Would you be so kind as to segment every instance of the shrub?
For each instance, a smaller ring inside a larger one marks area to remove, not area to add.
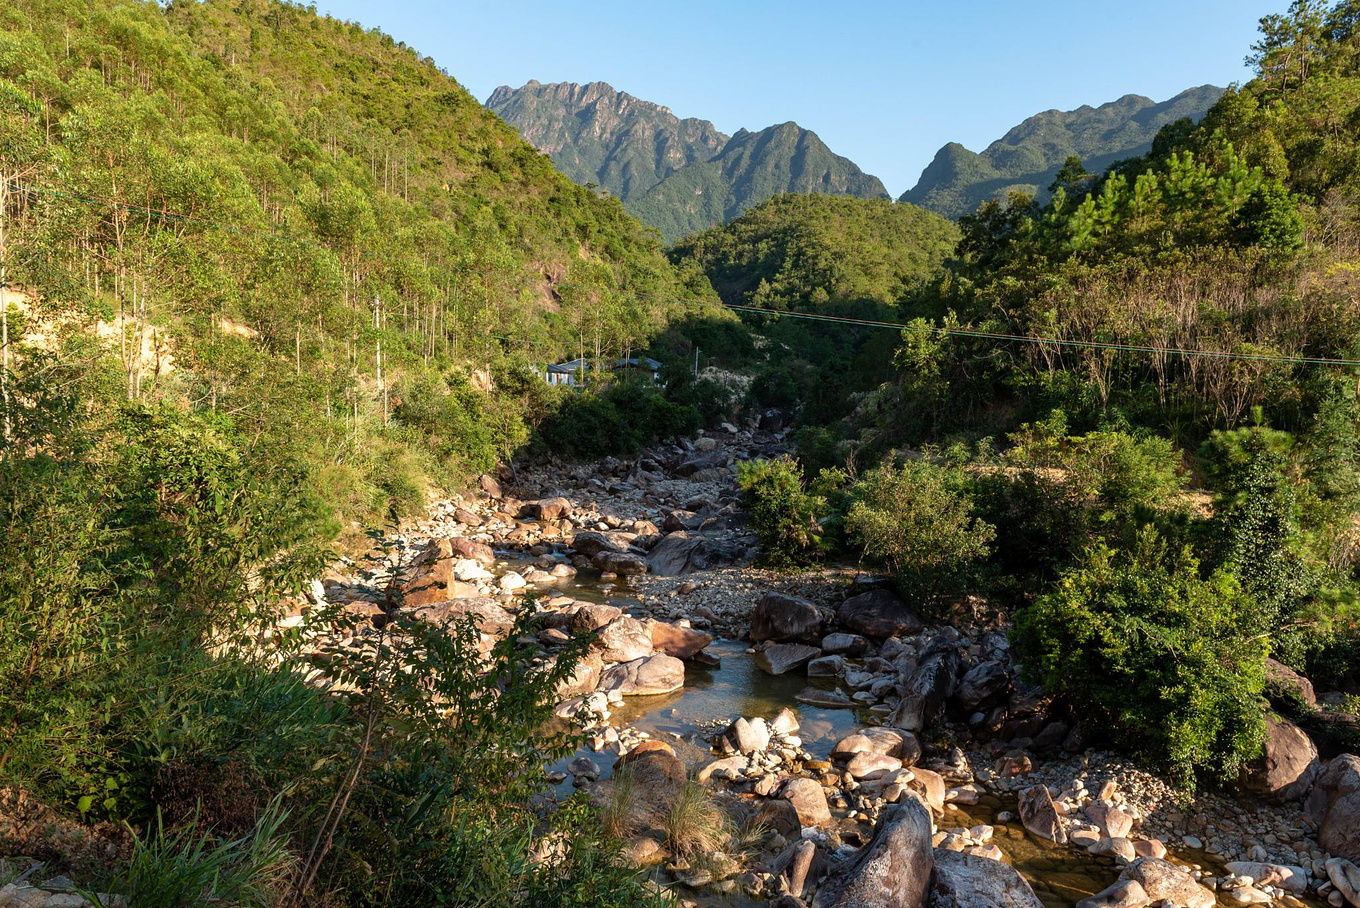
[[[807,563],[822,554],[823,538],[818,518],[826,500],[805,490],[801,468],[795,460],[786,456],[771,460],[756,460],[740,464],[738,479],[743,505],[750,515],[752,526],[762,546],[764,562],[777,567],[789,567]]]
[[[1258,753],[1264,730],[1260,699],[1264,684],[1264,660],[1267,650],[1258,607],[1232,574],[1219,570],[1202,579],[1198,562],[1187,548],[1173,552],[1150,527],[1139,534],[1135,547],[1124,555],[1099,542],[1092,546],[1079,566],[1063,574],[1056,588],[1017,616],[1016,643],[1026,677],[1055,694],[1067,695],[1092,728],[1110,728],[1117,740],[1167,768],[1179,783],[1191,785],[1199,772],[1227,780]]]
[[[890,569],[901,591],[928,608],[934,606],[942,595],[957,588],[971,565],[986,557],[996,532],[990,525],[973,516],[972,502],[962,490],[963,477],[959,471],[920,460],[901,466],[885,465],[869,471],[853,490],[853,501],[844,521],[848,535],[862,550],[865,557]]]

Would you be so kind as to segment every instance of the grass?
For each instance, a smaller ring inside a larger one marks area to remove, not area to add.
[[[688,780],[678,792],[664,820],[667,848],[675,857],[689,859],[726,851],[735,838],[735,825],[723,810],[714,802],[706,788],[695,780]]]
[[[137,908],[196,908],[200,906],[220,906],[224,908],[269,908],[289,881],[295,861],[280,830],[288,815],[276,803],[263,813],[252,831],[236,839],[223,841],[194,821],[174,830],[167,830],[159,815],[155,828],[145,839],[136,836],[129,865],[108,887]],[[100,908],[107,908],[95,893],[81,893]]]

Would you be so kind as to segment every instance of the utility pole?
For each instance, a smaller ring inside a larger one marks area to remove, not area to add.
[[[10,357],[7,306],[6,230],[8,223],[8,203],[9,183],[8,174],[0,174],[0,348],[3,352],[0,356],[0,406],[4,410],[1,441],[5,450],[9,450],[12,430],[10,408],[9,384]]]
[[[374,307],[374,312],[376,336],[376,357],[377,387],[382,409],[383,424],[387,425],[387,397],[383,379],[381,345],[381,306],[380,297],[375,294]]]
[[[697,378],[699,374],[699,364],[700,348],[696,347],[695,355],[694,372],[694,376]]]

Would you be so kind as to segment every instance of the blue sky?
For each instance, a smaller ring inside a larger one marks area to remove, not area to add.
[[[1046,109],[1096,105],[1131,92],[1163,100],[1190,86],[1246,81],[1244,59],[1261,16],[1287,8],[1287,0],[1144,0],[1114,4],[1065,0],[906,0],[895,2],[768,0],[558,3],[524,0],[508,3],[419,0],[317,0],[319,11],[379,28],[436,60],[482,101],[501,83],[603,80],[640,98],[667,105],[678,115],[709,119],[726,133],[793,120],[816,132],[835,150],[881,178],[895,197],[911,186],[942,144],[956,140],[977,152],[1025,117]]]

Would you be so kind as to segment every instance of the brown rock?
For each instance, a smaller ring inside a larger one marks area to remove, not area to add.
[[[425,606],[453,599],[476,597],[479,591],[475,585],[463,583],[455,579],[454,569],[456,561],[450,539],[431,540],[412,561],[403,580],[397,586],[399,606],[408,608]]]
[[[1018,813],[1022,823],[1027,830],[1039,837],[1061,844],[1067,843],[1067,835],[1048,789],[1043,785],[1036,785],[1024,791],[1020,796],[1018,803]]]
[[[821,617],[816,606],[808,600],[771,591],[761,598],[750,616],[750,638],[753,642],[774,641],[784,641],[818,638],[821,627]]]
[[[1000,861],[967,853],[960,853],[937,848],[933,855],[935,868],[930,905],[934,908],[1043,908],[1043,904],[1023,877],[1010,866]]]
[[[694,657],[697,653],[713,642],[713,636],[693,629],[653,620],[648,622],[652,645],[656,650],[678,658],[687,660]]]
[[[612,606],[587,603],[578,607],[571,617],[570,628],[574,633],[581,634],[592,633],[622,615],[622,609]]]
[[[605,663],[630,662],[651,655],[653,651],[651,635],[647,627],[643,622],[628,616],[619,616],[599,630],[593,644],[600,652],[601,657]]]
[[[1283,803],[1300,799],[1306,795],[1320,771],[1317,749],[1307,734],[1287,719],[1272,713],[1266,713],[1266,738],[1261,756],[1247,764],[1244,768],[1240,783],[1245,790],[1275,803]]]
[[[1318,841],[1328,853],[1355,862],[1360,862],[1360,757],[1344,753],[1328,762],[1318,777],[1316,784],[1305,805],[1305,814],[1318,825]]]
[[[556,497],[540,500],[531,506],[533,516],[543,521],[553,521],[570,517],[573,511],[573,506],[568,499],[561,497]]]
[[[814,780],[806,778],[794,778],[786,782],[781,793],[782,798],[793,806],[802,827],[821,827],[831,822],[831,816],[827,800],[821,785]]]
[[[640,556],[630,553],[624,552],[602,551],[593,557],[591,561],[592,565],[603,573],[610,573],[622,576],[634,576],[645,574],[648,569],[647,561]]]
[[[1266,658],[1265,665],[1268,691],[1274,696],[1281,695],[1294,698],[1310,707],[1316,708],[1317,700],[1314,688],[1310,680],[1287,666],[1271,658]]]
[[[684,663],[680,660],[664,654],[656,654],[645,658],[615,665],[606,670],[602,676],[600,688],[605,691],[617,690],[624,696],[659,695],[681,689],[684,684]]]
[[[1212,892],[1198,884],[1188,872],[1167,861],[1153,858],[1140,858],[1121,871],[1120,881],[1134,880],[1142,887],[1151,902],[1169,900],[1176,905],[1185,908],[1214,908],[1217,900]]]
[[[881,638],[916,635],[925,627],[922,622],[898,596],[885,589],[875,589],[846,599],[837,610],[837,617],[842,625],[867,637]]]

